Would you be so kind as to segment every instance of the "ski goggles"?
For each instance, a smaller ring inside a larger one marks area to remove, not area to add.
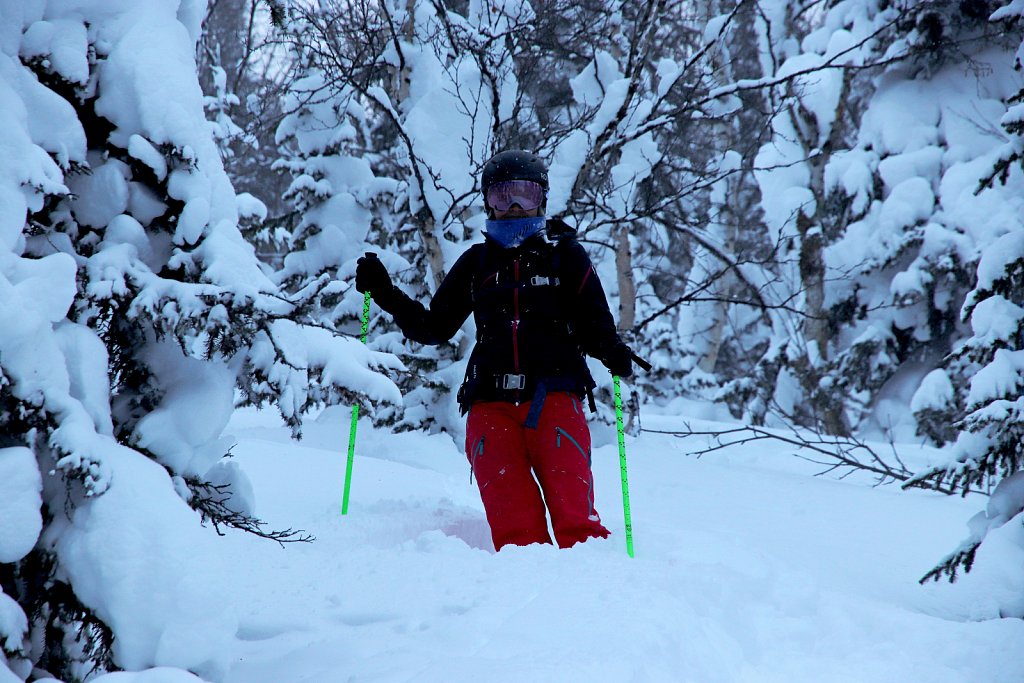
[[[544,203],[545,195],[545,189],[541,184],[528,180],[510,180],[493,184],[486,190],[485,201],[489,207],[498,211],[507,211],[514,205],[518,205],[524,210],[528,211],[536,209]]]

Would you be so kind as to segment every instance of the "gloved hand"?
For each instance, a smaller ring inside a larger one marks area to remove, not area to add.
[[[394,288],[392,281],[385,267],[374,253],[368,252],[357,260],[355,287],[361,293],[369,292],[378,305],[391,299]]]
[[[633,357],[632,350],[624,343],[620,343],[611,348],[606,357],[602,361],[604,364],[613,375],[625,378],[631,377],[633,373]]]

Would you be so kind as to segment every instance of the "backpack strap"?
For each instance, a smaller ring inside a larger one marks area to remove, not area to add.
[[[548,224],[548,237],[554,241],[553,248],[552,269],[559,280],[564,297],[565,287],[571,286],[561,269],[563,251],[570,245],[576,242],[577,231],[560,219],[551,219]],[[591,413],[597,413],[597,407],[593,392],[593,381],[588,372],[585,379],[585,393]],[[542,395],[538,404],[542,407],[544,399]],[[529,416],[526,424],[531,427]],[[583,281],[590,275],[590,271],[588,271]],[[535,426],[537,417],[532,421]],[[531,415],[535,407],[531,406]],[[536,408],[539,417],[540,408]],[[535,404],[538,397],[534,396]],[[583,283],[579,283],[581,290]]]

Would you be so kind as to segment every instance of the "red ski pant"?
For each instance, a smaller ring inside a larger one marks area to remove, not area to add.
[[[536,428],[524,428],[531,402],[516,405],[508,402],[483,402],[474,404],[468,416],[466,451],[481,494],[495,549],[511,544],[551,543],[546,514],[550,513],[552,529],[558,546],[566,548],[592,537],[607,537],[610,532],[602,524],[594,506],[594,496],[590,457],[590,435],[582,406],[575,396],[562,392],[547,394]]]

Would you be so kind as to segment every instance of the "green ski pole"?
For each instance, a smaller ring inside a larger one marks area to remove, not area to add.
[[[349,438],[342,507],[342,515],[347,515],[354,459],[355,444],[359,409],[358,402],[352,408]],[[361,323],[361,343],[366,344],[368,330],[371,296],[370,290],[364,293],[364,302]]]
[[[631,558],[635,557],[634,553],[632,531],[628,484],[627,466],[624,435],[623,413],[619,375],[614,375],[613,378],[619,454],[623,501],[627,553]]]

